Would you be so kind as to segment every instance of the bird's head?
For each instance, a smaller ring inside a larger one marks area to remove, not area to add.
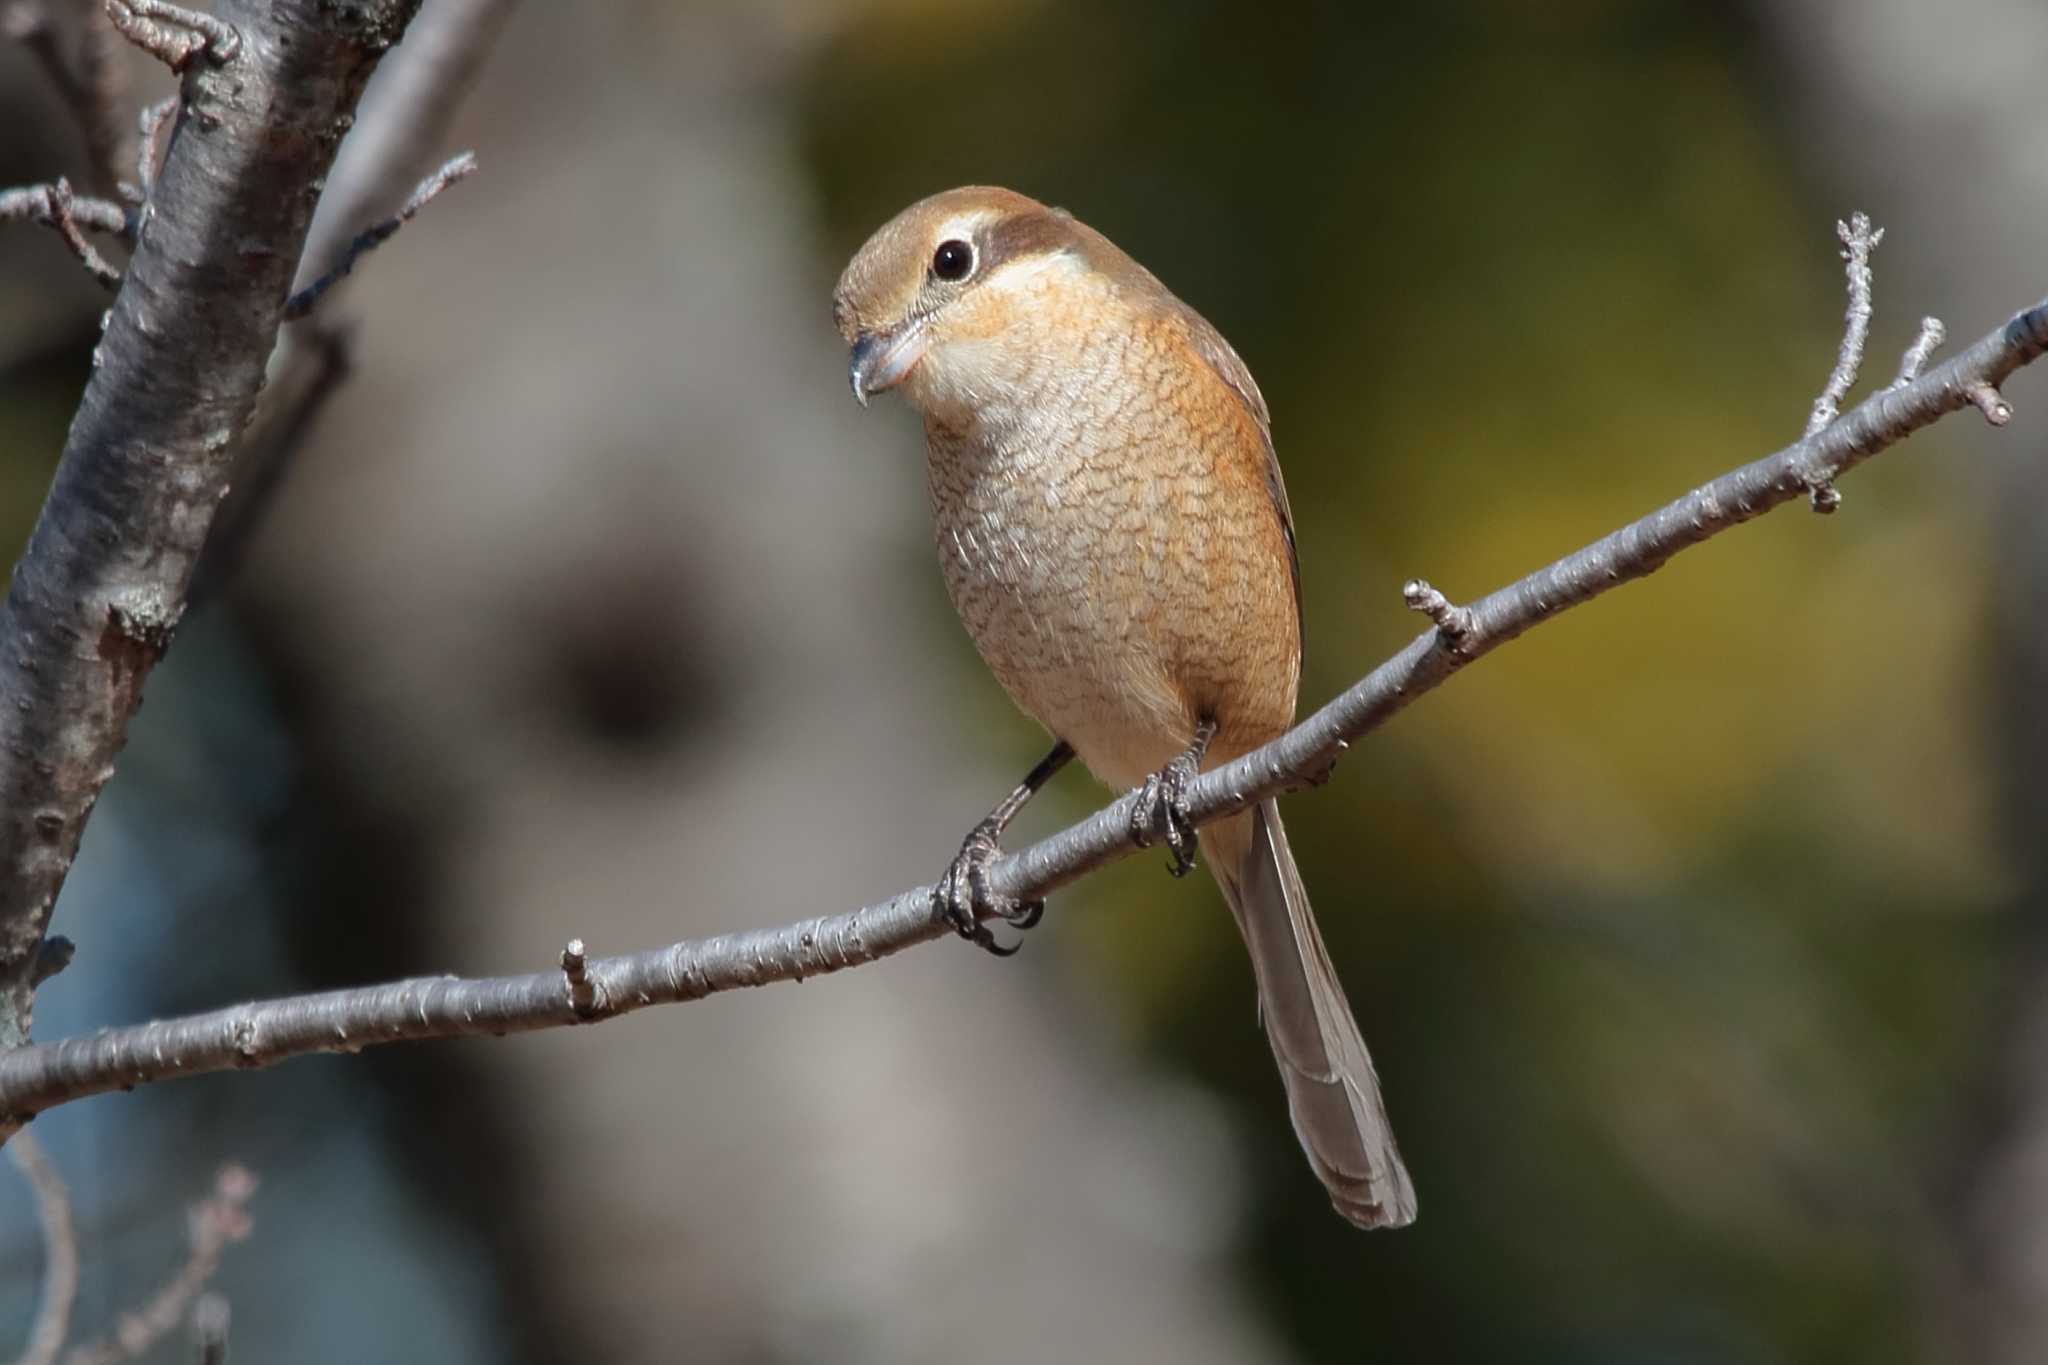
[[[946,191],[913,204],[876,231],[845,268],[834,294],[834,321],[852,348],[850,379],[854,395],[865,405],[871,395],[903,385],[907,396],[922,408],[953,394],[982,393],[1019,359],[1015,353],[1030,342],[1016,325],[1032,297],[1095,270],[1107,254],[1123,259],[1108,243],[1065,212],[1003,188],[971,186]],[[1040,297],[1031,315],[1045,322],[1061,310]]]

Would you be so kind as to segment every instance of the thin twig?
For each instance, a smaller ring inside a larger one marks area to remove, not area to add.
[[[1405,604],[1411,609],[1428,616],[1437,626],[1448,644],[1455,646],[1472,627],[1469,610],[1455,605],[1442,593],[1424,579],[1410,579],[1404,586],[1402,592]]]
[[[30,1336],[15,1365],[53,1365],[66,1339],[78,1285],[79,1258],[70,1199],[65,1182],[32,1133],[23,1132],[9,1143],[10,1155],[35,1195],[45,1251],[45,1267],[39,1304]]]
[[[395,215],[359,233],[351,242],[336,266],[309,286],[291,296],[286,303],[284,315],[287,321],[304,318],[317,304],[322,296],[351,272],[359,258],[389,239],[447,187],[468,177],[478,169],[474,153],[465,151],[452,158],[437,171],[421,182]]]
[[[1966,396],[1992,426],[2003,426],[2012,418],[2013,410],[1994,382],[1983,381],[1970,384],[1966,390]]]
[[[56,227],[55,185],[32,185],[0,191],[0,222],[31,222]],[[75,224],[82,229],[127,237],[130,229],[130,218],[125,206],[110,200],[73,195],[70,200],[70,213]]]
[[[146,202],[153,192],[161,155],[159,146],[162,129],[180,107],[180,97],[172,96],[144,107],[139,116],[137,125],[138,139],[135,168],[137,202]]]
[[[233,27],[210,14],[158,0],[105,0],[106,12],[114,27],[136,46],[167,64],[175,72],[182,73],[195,55],[204,55],[214,65],[225,65],[238,55],[242,39]]]
[[[313,264],[338,260],[359,224],[386,216],[418,182],[431,157],[446,145],[457,111],[473,86],[518,0],[437,0],[417,18],[364,101],[329,176],[300,260],[299,284]],[[196,607],[234,578],[305,437],[348,374],[349,329],[335,323],[331,300],[324,314],[311,323],[283,331],[271,383],[236,466],[231,496],[223,506],[192,585],[191,603]]]
[[[375,87],[368,91],[322,194],[293,293],[311,283],[311,271],[338,259],[361,225],[386,218],[442,156],[461,105],[468,95],[519,0],[434,0],[412,24],[404,44],[390,57]]]
[[[1810,439],[1838,419],[1840,405],[1855,382],[1862,365],[1873,309],[1873,277],[1869,259],[1883,237],[1883,229],[1873,228],[1867,216],[1858,211],[1845,223],[1838,221],[1837,230],[1845,263],[1848,300],[1837,362],[1813,408],[1803,434]],[[1838,510],[1842,497],[1829,479],[1817,479],[1808,488],[1810,504],[1815,513],[1828,514]]]
[[[1873,280],[1869,258],[1883,238],[1883,228],[1873,228],[1867,216],[1859,212],[1837,225],[1847,277],[1848,296],[1844,332],[1835,365],[1820,395],[1816,399],[1804,433],[1811,438],[1837,419],[1841,403],[1853,385],[1860,369],[1873,311]]]
[[[60,177],[50,188],[49,196],[52,224],[70,249],[91,276],[110,292],[119,289],[122,273],[105,260],[86,238],[75,215],[76,197],[67,181]]]
[[[350,1052],[394,1041],[493,1035],[571,1025],[733,989],[812,977],[869,962],[953,932],[932,916],[932,887],[922,886],[853,912],[584,962],[595,995],[588,1015],[576,1011],[560,969],[501,978],[424,978],[254,1003],[51,1043],[35,1043],[0,1055],[0,1129],[66,1101],[138,1084],[229,1069],[263,1067],[313,1052]],[[1458,611],[1463,630],[1454,644],[1435,626],[1282,737],[1194,780],[1187,788],[1187,815],[1199,825],[1318,781],[1345,749],[1475,659],[1572,607],[1653,572],[1680,552],[1831,480],[1974,398],[2048,351],[2048,298],[1904,387],[1881,389],[1819,434],[1708,482],[1650,514]],[[1142,798],[1130,792],[1071,828],[994,862],[987,875],[994,896],[1034,900],[1134,851],[1128,835]]]
[[[597,992],[588,974],[588,962],[584,940],[575,937],[568,942],[560,958],[564,982],[571,1009],[580,1017],[590,1017],[597,1013]]]
[[[143,1355],[185,1318],[188,1307],[216,1273],[227,1246],[245,1239],[254,1227],[245,1207],[257,1188],[257,1178],[243,1166],[231,1163],[218,1172],[213,1193],[189,1210],[189,1255],[177,1272],[139,1309],[119,1315],[113,1331],[66,1354],[66,1365],[111,1365]]]
[[[78,196],[64,178],[50,184],[0,190],[0,222],[32,222],[53,228],[93,278],[111,291],[118,288],[123,273],[109,263],[83,235],[87,230],[129,237],[134,221],[125,207],[112,201]]]
[[[1930,316],[1923,319],[1914,342],[1903,353],[1899,370],[1893,386],[1903,386],[1919,376],[1928,361],[1946,338],[1946,328],[1939,318]]]
[[[233,30],[246,35],[231,66],[189,72],[182,88],[204,135],[173,138],[154,188],[150,231],[140,234],[124,286],[104,318],[95,358],[48,492],[0,608],[0,636],[10,652],[0,681],[0,911],[0,1050],[26,1042],[43,937],[82,836],[151,674],[183,618],[189,582],[265,380],[314,198],[364,86],[419,9],[420,0],[350,0],[347,4],[213,0],[218,17],[191,20],[225,58]],[[150,0],[115,2],[129,19],[182,15]]]

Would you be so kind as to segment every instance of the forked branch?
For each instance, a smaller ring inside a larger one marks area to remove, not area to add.
[[[48,496],[0,609],[9,662],[0,679],[0,809],[0,1050],[27,1040],[34,985],[48,974],[43,940],[53,906],[152,668],[168,646],[183,613],[188,584],[264,380],[320,180],[377,59],[402,36],[419,0],[217,0],[213,16],[155,0],[109,0],[108,13],[137,41],[166,43],[192,61],[180,85],[182,127],[153,177],[147,230],[139,230]],[[50,220],[78,250],[84,229],[128,229],[129,215],[117,205],[109,213],[61,187],[27,197],[0,195],[0,213]]]
[[[311,313],[325,293],[350,274],[361,257],[394,235],[445,189],[474,173],[478,167],[474,153],[466,151],[452,158],[418,185],[397,212],[388,218],[365,229],[354,238],[333,268],[305,288],[294,293],[286,302],[284,316],[287,321],[298,320]]]

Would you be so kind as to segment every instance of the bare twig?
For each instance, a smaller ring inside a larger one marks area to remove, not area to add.
[[[445,189],[474,173],[478,166],[473,152],[463,152],[452,158],[433,174],[421,182],[395,215],[359,233],[351,242],[338,263],[326,274],[290,297],[285,306],[284,315],[287,321],[305,318],[326,292],[350,273],[361,256],[374,249],[392,236]]]
[[[1811,438],[1836,420],[1842,403],[1860,370],[1873,311],[1873,279],[1869,259],[1883,237],[1883,228],[1873,228],[1867,216],[1859,212],[1837,225],[1847,277],[1848,297],[1844,331],[1836,364],[1815,402],[1804,433]]]
[[[186,590],[265,376],[320,179],[330,167],[337,139],[381,55],[400,39],[420,0],[353,0],[348,5],[216,0],[217,18],[190,15],[150,0],[112,0],[113,10],[142,22],[189,24],[217,59],[241,51],[229,67],[195,63],[180,87],[188,108],[205,110],[205,137],[174,137],[154,186],[152,227],[138,235],[125,286],[114,299],[50,492],[0,611],[8,664],[0,676],[0,913],[0,1050],[26,1042],[41,939],[98,793],[109,777],[145,683],[183,615]],[[70,205],[75,224],[88,226],[84,202]]]
[[[0,191],[0,222],[32,222],[53,227],[57,227],[56,185],[33,185]],[[112,201],[74,195],[69,198],[69,213],[75,225],[85,230],[127,236],[131,219],[123,205]]]
[[[45,1267],[39,1304],[29,1338],[15,1365],[53,1365],[67,1336],[78,1285],[79,1259],[69,1194],[64,1179],[31,1133],[21,1133],[9,1145],[10,1156],[34,1192],[45,1250]]]
[[[176,1273],[139,1309],[119,1315],[112,1333],[74,1348],[66,1357],[66,1365],[111,1365],[143,1355],[185,1318],[189,1306],[216,1273],[227,1246],[245,1239],[254,1227],[245,1209],[257,1186],[257,1178],[243,1166],[230,1163],[218,1172],[213,1193],[189,1210],[189,1256]]]
[[[53,224],[66,244],[91,275],[110,292],[117,290],[122,277],[121,272],[106,261],[85,237],[74,211],[76,198],[66,180],[60,177],[50,189],[50,204]]]
[[[1902,386],[1918,377],[1928,361],[1946,338],[1946,328],[1940,319],[1931,316],[1923,318],[1916,339],[1903,354],[1894,387]]]
[[[136,176],[136,200],[145,203],[153,192],[160,158],[159,144],[163,128],[180,106],[180,98],[173,96],[144,107],[139,116],[137,129],[138,137],[135,168]]]
[[[1402,588],[1404,602],[1411,609],[1426,615],[1435,622],[1447,644],[1455,646],[1471,628],[1470,612],[1466,609],[1455,605],[1440,591],[1423,579],[1411,579]]]
[[[1966,391],[1969,400],[1992,426],[2004,426],[2012,418],[2013,410],[2010,404],[2002,395],[1994,382],[1984,381],[1971,384]]]
[[[366,98],[333,168],[300,259],[300,280],[309,288],[312,264],[338,260],[361,224],[391,214],[427,169],[428,160],[444,146],[455,115],[518,0],[436,0],[415,22]],[[234,492],[223,507],[195,581],[192,600],[196,606],[233,578],[290,467],[291,459],[348,373],[349,329],[334,322],[331,298],[319,320],[283,332],[273,379],[234,475]]]
[[[231,62],[240,52],[241,38],[236,28],[210,14],[158,0],[105,0],[106,12],[114,27],[133,44],[167,64],[175,72],[182,73],[195,55],[203,55],[216,66]]]
[[[588,974],[588,963],[584,941],[577,937],[569,941],[561,956],[561,967],[571,1009],[580,1017],[590,1017],[596,1013],[597,992]]]
[[[1843,333],[1836,364],[1815,403],[1803,434],[1810,439],[1837,419],[1840,405],[1855,382],[1862,365],[1873,309],[1873,278],[1869,259],[1883,237],[1883,229],[1873,228],[1867,216],[1858,211],[1845,223],[1837,221],[1837,230],[1846,267],[1848,300]],[[1837,510],[1842,498],[1830,480],[1818,479],[1808,487],[1811,507],[1816,513],[1827,514]]]
[[[391,56],[381,77],[366,96],[357,121],[341,149],[311,230],[293,293],[310,285],[312,272],[339,258],[361,226],[387,217],[444,153],[457,114],[518,0],[435,0],[413,24],[402,47]]]
[[[125,156],[126,133],[123,110],[126,102],[126,82],[114,30],[104,16],[88,10],[84,16],[85,28],[74,59],[65,53],[58,28],[52,23],[43,0],[16,0],[0,14],[0,34],[20,42],[38,61],[78,121],[86,137],[92,172],[88,179],[93,188],[105,193],[115,193]]]
[[[424,978],[249,1004],[0,1053],[0,1128],[68,1100],[143,1083],[236,1068],[261,1067],[313,1052],[347,1052],[394,1041],[491,1035],[571,1025],[733,989],[812,977],[874,960],[953,932],[932,916],[932,887],[923,886],[853,912],[584,962],[581,974],[594,991],[590,1010],[579,1014],[562,970],[486,979]],[[1372,731],[1469,662],[1570,608],[1654,571],[1683,550],[1798,497],[1939,419],[2048,351],[2048,298],[1906,386],[1880,390],[1821,432],[1700,486],[1656,511],[1510,585],[1455,611],[1461,629],[1455,642],[1437,625],[1280,738],[1190,782],[1187,813],[1199,825],[1318,781],[1351,741]],[[995,897],[1034,900],[1134,851],[1128,837],[1142,797],[1131,792],[1071,828],[993,863],[987,876]]]
[[[133,222],[126,207],[111,201],[77,196],[66,179],[61,178],[54,183],[0,191],[0,222],[29,221],[52,227],[92,277],[110,291],[118,288],[122,274],[93,247],[84,234],[87,230],[129,237]]]

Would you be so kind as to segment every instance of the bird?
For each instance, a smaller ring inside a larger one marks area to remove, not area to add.
[[[1105,785],[1145,791],[1130,834],[1140,846],[1165,838],[1176,875],[1187,872],[1196,841],[1250,951],[1260,1010],[1299,1141],[1338,1213],[1361,1228],[1403,1226],[1415,1218],[1415,1191],[1392,1134],[1375,1069],[1316,924],[1274,800],[1190,831],[1184,792],[1194,775],[1272,740],[1293,723],[1302,657],[1301,590],[1293,521],[1274,448],[1268,407],[1249,369],[1218,331],[1135,260],[1070,213],[1005,188],[966,185],[919,200],[879,227],[850,260],[833,291],[834,322],[851,349],[849,381],[860,404],[893,389],[923,416],[930,511],[947,591],[979,653],[1015,703],[1053,736],[1053,749],[968,836],[934,893],[937,912],[963,935],[1002,954],[984,915],[1029,928],[1044,908],[994,895],[985,872],[1015,814],[1075,755]]]

